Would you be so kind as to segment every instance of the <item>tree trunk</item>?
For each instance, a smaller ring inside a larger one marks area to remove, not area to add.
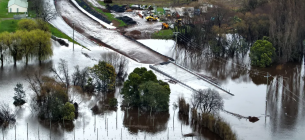
[[[14,66],[16,66],[17,56],[15,54],[13,57],[14,62]]]
[[[3,54],[1,54],[1,67],[3,67]]]
[[[42,55],[41,50],[41,46],[42,48],[41,44],[40,42],[38,54],[39,64],[40,66],[42,64],[41,55]]]
[[[26,65],[28,65],[28,54],[26,54]]]

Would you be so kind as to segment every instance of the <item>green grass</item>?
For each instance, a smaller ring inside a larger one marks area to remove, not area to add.
[[[16,20],[12,19],[10,20],[6,20],[0,21],[0,33],[3,32],[7,31],[8,32],[15,32],[17,29],[17,25],[19,20]]]
[[[164,14],[164,9],[161,7],[157,7],[157,12],[160,12],[160,14]]]
[[[13,15],[15,15],[15,13],[8,13],[8,8],[7,10],[8,6],[8,1],[10,0],[0,0],[0,18],[13,18]]]
[[[170,29],[166,29],[168,30],[161,30],[152,34],[152,38],[155,39],[172,39],[173,37],[173,31]]]
[[[79,45],[81,45],[75,41],[71,38],[65,34],[63,33],[59,30],[50,24],[48,24],[49,28],[49,29],[52,34],[53,35],[59,38],[62,38],[67,39],[71,42],[73,42]]]

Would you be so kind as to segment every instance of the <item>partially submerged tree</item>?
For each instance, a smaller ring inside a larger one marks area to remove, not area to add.
[[[91,71],[92,76],[94,77],[96,81],[101,83],[101,90],[104,94],[105,93],[111,92],[115,90],[115,83],[116,75],[114,67],[110,64],[104,61],[100,61],[99,63],[95,65],[90,69]]]
[[[15,88],[14,87],[15,92],[15,96],[13,97],[14,101],[13,104],[16,106],[20,106],[24,104],[25,102],[26,104],[25,99],[25,91],[23,89],[23,85],[19,83],[18,82]]]
[[[270,66],[274,59],[275,53],[275,49],[272,44],[268,40],[264,39],[265,40],[257,40],[252,47],[251,47],[249,56],[250,56],[251,61],[251,65],[262,67],[265,67]]]
[[[115,68],[116,72],[116,77],[119,84],[122,80],[123,82],[127,76],[127,68],[128,68],[127,66],[129,62],[127,58],[126,60],[126,57],[119,54],[117,53],[112,52],[108,53],[105,53],[101,55],[102,62],[103,61],[104,61],[110,64]]]
[[[208,113],[217,112],[218,110],[222,110],[224,105],[222,97],[219,94],[216,90],[207,89],[205,90],[199,90],[198,92],[194,92],[192,96],[192,104],[194,109],[198,110],[198,108],[201,112]]]
[[[7,32],[2,32],[4,33],[0,33],[0,55],[1,67],[3,67],[4,59],[5,55],[5,51],[6,52],[8,48],[11,43],[11,37],[10,39],[11,34]]]
[[[15,123],[16,121],[16,117],[15,113],[12,113],[14,112],[10,109],[8,104],[1,104],[0,107],[0,126],[4,127],[5,128],[9,126],[11,124]]]
[[[40,66],[41,65],[42,61],[47,59],[50,58],[53,54],[53,52],[51,44],[51,34],[47,32],[45,32],[41,30],[33,30],[34,33],[33,34],[32,38],[34,43],[35,49],[34,55],[38,58],[39,62]]]
[[[170,90],[169,86],[167,83],[157,79],[156,75],[151,71],[147,71],[147,69],[145,68],[136,68],[128,77],[128,78],[124,83],[121,94],[123,94],[124,100],[124,104],[128,104],[135,107],[140,107],[143,109],[153,111],[164,111],[168,110],[168,106]]]

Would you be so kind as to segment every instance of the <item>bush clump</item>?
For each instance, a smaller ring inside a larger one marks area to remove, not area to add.
[[[186,102],[184,98],[183,97],[179,97],[178,99],[179,113],[179,114],[187,116],[189,115],[189,104],[187,103]]]
[[[194,127],[202,127],[206,128],[215,133],[223,139],[226,140],[235,140],[237,139],[237,135],[235,134],[231,128],[231,126],[221,118],[212,114],[208,113],[203,113],[198,115],[197,111],[198,110],[194,109],[192,111],[192,123]]]

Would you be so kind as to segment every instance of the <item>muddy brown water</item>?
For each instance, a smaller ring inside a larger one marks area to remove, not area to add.
[[[233,129],[237,134],[240,139],[277,139],[281,140],[290,139],[294,139],[298,140],[304,138],[305,123],[304,114],[304,69],[305,65],[302,63],[290,63],[282,65],[275,65],[269,68],[254,68],[247,65],[247,58],[241,59],[233,59],[198,58],[189,63],[186,57],[179,61],[179,63],[199,73],[203,74],[216,78],[221,85],[227,87],[235,96],[223,99],[225,100],[225,110],[244,116],[254,116],[259,118],[258,122],[253,123],[246,119],[240,118],[224,112],[220,112],[220,116],[230,123]],[[52,122],[51,131],[49,122],[39,121],[31,113],[29,104],[19,109],[15,108],[17,115],[17,138],[23,137],[26,138],[26,128],[29,123],[29,139],[38,139],[38,128],[40,138],[48,139],[51,132],[51,139],[69,139],[73,138],[75,133],[76,139],[95,139],[98,132],[99,138],[108,139],[120,139],[122,134],[123,139],[168,139],[192,139],[191,137],[183,137],[183,135],[193,133],[194,129],[190,125],[190,119],[178,115],[178,109],[174,111],[170,105],[170,111],[152,114],[140,111],[139,114],[137,109],[128,109],[119,107],[115,110],[108,110],[106,109],[95,115],[90,109],[99,101],[93,96],[85,95],[80,108],[79,118],[72,123],[66,122],[63,128],[62,122],[58,123]],[[49,74],[49,68],[58,62],[60,58],[67,60],[71,71],[74,65],[78,64],[82,67],[96,63],[76,50],[71,54],[69,48],[63,47],[55,48],[54,56],[51,61],[45,61],[41,67],[33,60],[27,67],[19,63],[16,68],[8,62],[0,72],[0,95],[2,103],[13,103],[13,88],[17,82],[23,83],[27,93],[31,92],[25,79],[27,75],[35,72],[40,69],[42,74]],[[212,140],[220,138],[206,129],[200,129],[200,132],[196,131],[196,135],[193,139],[206,139]],[[3,132],[5,139],[14,139],[14,128],[12,127]],[[272,75],[268,83],[268,93],[266,96],[266,84],[267,80],[264,76],[267,72]],[[119,102],[123,100],[118,88],[116,93],[107,97],[117,97]],[[175,93],[171,93],[170,101],[174,103],[177,99]],[[267,116],[265,121],[266,97],[267,99]],[[95,51],[93,53],[100,53]]]

